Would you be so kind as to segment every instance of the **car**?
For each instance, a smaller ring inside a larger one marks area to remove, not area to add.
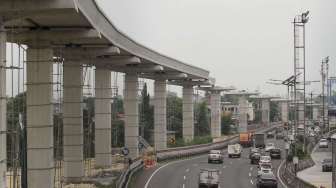
[[[241,156],[242,148],[240,144],[230,144],[232,145],[228,145],[228,156],[229,158],[236,157],[240,158]]]
[[[277,158],[277,159],[281,159],[281,149],[279,148],[274,148],[270,150],[270,156],[272,159]]]
[[[251,148],[250,150],[249,157],[251,160],[251,156],[255,153],[260,153],[260,149],[258,148]]]
[[[283,132],[278,132],[276,135],[276,139],[283,139],[284,137],[284,136]]]
[[[328,148],[328,140],[324,138],[320,140],[319,143],[319,148]]]
[[[199,188],[218,188],[219,186],[219,170],[217,169],[201,169],[200,173],[199,174],[199,180],[198,185],[199,183]]]
[[[220,150],[210,150],[209,154],[208,155],[208,163],[216,162],[221,163],[223,163],[223,156]]]
[[[273,170],[272,165],[271,163],[267,164],[262,164],[258,166],[259,171],[258,169],[258,175],[262,174],[263,173],[273,173],[272,168]]]
[[[269,152],[270,150],[275,148],[275,144],[273,143],[267,143],[265,149],[266,152]]]
[[[257,176],[257,178],[256,182],[257,188],[267,187],[276,188],[277,188],[277,180],[274,174],[272,173],[261,173],[261,174]]]
[[[330,158],[326,159],[325,158],[322,162],[322,172],[331,172],[332,170],[332,159]]]
[[[271,164],[271,157],[267,155],[262,155],[264,156],[261,156],[259,161],[259,165],[267,164]]]
[[[269,138],[274,138],[274,133],[272,132],[268,132],[266,137]]]
[[[253,153],[250,157],[250,164],[258,164],[260,160],[261,154],[259,153]]]

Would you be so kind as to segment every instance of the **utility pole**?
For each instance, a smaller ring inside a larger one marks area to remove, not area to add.
[[[326,121],[326,108],[325,101],[326,103],[325,96],[326,96],[325,91],[326,79],[328,79],[328,68],[329,56],[328,56],[322,60],[321,67],[322,85],[322,106],[323,128],[324,132],[327,132]],[[328,129],[329,131],[329,126]]]
[[[305,25],[309,19],[308,17],[309,11],[308,11],[296,16],[295,16],[293,24],[294,24],[294,81],[294,111],[295,139],[296,142],[298,131],[298,124],[303,124],[304,130],[303,136],[304,138],[303,150],[305,153],[306,145],[306,121],[305,114],[306,108],[305,91],[306,87],[305,53]],[[300,86],[299,82],[304,83]],[[303,104],[303,108],[299,107]],[[300,76],[300,78],[297,77]]]

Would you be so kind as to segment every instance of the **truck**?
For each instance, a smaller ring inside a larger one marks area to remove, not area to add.
[[[242,149],[240,144],[230,144],[232,145],[228,145],[228,156],[229,158],[236,157],[240,158],[241,156]]]
[[[257,133],[259,134],[255,134],[254,137],[254,144],[256,148],[265,148],[265,134],[263,133]]]
[[[249,147],[253,145],[253,133],[251,132],[246,132],[244,133],[240,133],[239,136],[239,141],[240,145],[244,146],[245,147]]]

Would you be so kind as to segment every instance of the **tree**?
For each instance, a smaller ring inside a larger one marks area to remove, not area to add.
[[[179,97],[175,95],[168,95],[167,98],[167,103],[166,107],[167,115],[167,124],[168,130],[175,131],[175,134],[176,138],[182,138],[183,133],[182,126],[183,117],[182,110],[182,99]]]
[[[123,113],[124,114],[123,100],[121,96],[117,96],[113,98],[113,101],[111,105],[111,117],[112,115],[111,122],[111,137],[112,137],[111,141],[112,147],[123,147],[124,145],[124,121],[120,119],[120,117]]]
[[[228,114],[222,114],[221,119],[221,128],[222,132],[220,133],[225,134],[229,134],[231,130],[231,125],[235,124],[234,123],[232,119],[232,114],[230,113],[226,113]]]
[[[144,137],[147,140],[149,140],[150,136],[150,131],[148,130],[153,130],[154,128],[154,108],[151,104],[150,106],[150,96],[147,90],[147,85],[145,82],[142,90],[141,93],[141,102],[139,105],[139,121],[140,125],[139,129],[140,135]]]
[[[278,103],[274,102],[270,102],[270,121],[272,122],[276,121],[279,117],[279,107]]]
[[[195,110],[194,108],[196,117],[195,120],[197,121],[195,122],[196,126],[195,132],[195,136],[202,136],[209,135],[210,133],[209,113],[208,106],[207,108],[207,104],[204,100],[204,102],[197,104]]]

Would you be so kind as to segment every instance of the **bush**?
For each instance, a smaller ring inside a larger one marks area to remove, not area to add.
[[[182,139],[176,139],[175,143],[174,144],[170,143],[168,143],[168,147],[181,147],[185,146],[198,145],[203,144],[212,143],[212,137],[210,136],[196,136],[192,141],[188,142],[187,143],[184,139],[180,138]]]

